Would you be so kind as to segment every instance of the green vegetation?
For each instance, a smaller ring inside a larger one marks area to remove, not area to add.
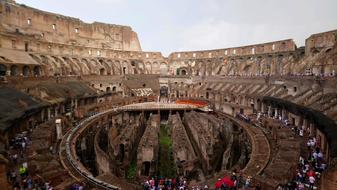
[[[127,173],[126,178],[130,180],[135,178],[136,176],[136,159],[133,159],[129,166],[127,170]]]
[[[161,146],[165,146],[166,147],[171,148],[172,144],[172,142],[171,138],[168,133],[168,128],[167,130],[166,125],[161,125],[160,128],[159,142]]]
[[[162,177],[167,177],[171,178],[176,176],[175,164],[174,162],[172,150],[172,141],[170,135],[169,137],[168,129],[166,125],[162,125],[160,126],[159,143],[159,150],[158,169],[157,174]]]

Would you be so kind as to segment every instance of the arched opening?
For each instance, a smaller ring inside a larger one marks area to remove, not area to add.
[[[30,76],[31,75],[31,71],[29,67],[28,66],[24,66],[22,72],[23,76]]]
[[[116,92],[116,88],[115,85],[112,89],[112,92]]]
[[[187,75],[187,71],[183,69],[181,71],[181,75],[184,75],[182,76]]]
[[[162,86],[160,89],[160,96],[163,97],[168,97],[168,87],[166,86]]]
[[[150,172],[150,167],[151,165],[149,161],[145,161],[147,162],[143,162],[142,166],[142,170],[141,174],[144,176],[149,176]]]
[[[166,63],[162,63],[160,66],[160,74],[163,75],[167,75],[168,73],[168,68]]]
[[[127,74],[126,73],[126,67],[123,67],[123,75]]]
[[[19,71],[17,70],[19,70],[18,67],[19,66],[13,65],[12,65],[10,69],[10,72],[11,76],[17,76]]]
[[[105,70],[106,69],[102,68],[100,70],[100,75],[105,75]]]
[[[25,51],[28,52],[29,50],[29,46],[28,42],[25,42]]]
[[[34,76],[40,76],[41,74],[41,67],[39,66],[35,66],[33,69]]]
[[[257,110],[260,110],[258,111],[262,110],[262,103],[260,99],[257,99]]]
[[[108,86],[106,89],[106,92],[110,92],[111,90],[110,86],[109,88]]]
[[[125,145],[124,144],[120,144],[119,147],[119,157],[120,155],[119,160],[121,162],[123,162],[125,155]]]
[[[7,67],[5,65],[1,64],[0,65],[0,76],[5,76],[7,71]]]
[[[197,70],[195,75],[198,76],[199,76],[200,71],[198,70],[200,69]]]
[[[132,69],[134,70],[134,74],[138,74],[138,72],[137,68]]]

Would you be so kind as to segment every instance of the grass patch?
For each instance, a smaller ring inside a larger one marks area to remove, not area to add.
[[[126,178],[130,180],[134,179],[136,176],[136,167],[137,167],[136,163],[136,159],[133,159],[129,166],[127,170],[127,173]]]
[[[157,174],[158,172],[158,176],[163,177],[170,177],[168,178],[176,177],[176,169],[173,157],[172,150],[172,141],[170,136],[169,135],[168,130],[166,125],[161,125],[160,127],[159,140],[159,152],[158,169]]]

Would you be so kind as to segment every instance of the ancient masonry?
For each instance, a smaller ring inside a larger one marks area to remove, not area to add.
[[[329,169],[322,173],[320,181],[314,184],[320,189],[335,190],[337,185],[337,75],[337,30],[314,34],[305,39],[305,47],[297,47],[292,39],[237,47],[209,50],[174,52],[166,57],[159,52],[143,52],[137,34],[131,27],[97,22],[88,24],[78,19],[39,10],[17,3],[13,0],[0,0],[0,189],[12,189],[12,185],[8,182],[6,173],[12,169],[13,139],[28,134],[32,142],[26,151],[30,174],[40,176],[41,180],[50,182],[55,189],[65,189],[75,183],[85,184],[88,188],[109,189],[139,189],[142,181],[164,173],[162,168],[170,168],[170,175],[184,176],[193,185],[208,185],[213,187],[217,179],[237,171],[245,178],[253,177],[255,184],[261,185],[263,189],[276,189],[278,185],[286,184],[291,180],[298,164],[299,157],[308,154],[306,143],[309,138],[316,139],[315,148],[323,153],[323,159]],[[288,127],[282,127],[286,124],[303,133],[302,138]]]

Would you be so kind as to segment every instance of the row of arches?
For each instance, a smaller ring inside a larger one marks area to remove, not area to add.
[[[252,57],[248,59],[229,59],[226,63],[222,64],[217,74],[224,75],[282,75],[291,74],[293,66],[295,62],[295,57],[290,54],[287,56],[280,54],[277,56],[264,56]]]
[[[42,74],[42,70],[41,66],[35,66],[31,67],[27,65],[21,66],[16,65],[12,65],[8,66],[4,64],[0,64],[0,76],[27,76],[25,77],[32,76],[41,76]]]
[[[183,62],[174,62],[169,64],[163,60],[145,61],[136,59],[132,60],[128,59],[87,58],[79,57],[65,57],[41,54],[29,54],[32,58],[41,64],[43,71],[31,71],[21,72],[24,74],[39,75],[43,74],[48,76],[59,75],[114,75],[137,74],[150,74],[173,75],[187,75],[198,76],[221,75],[271,75],[278,74],[283,75],[291,73],[296,60],[296,55],[290,54],[274,54],[262,56],[260,55],[256,56],[230,57],[227,59],[222,58],[206,59],[196,59]],[[4,70],[2,67],[2,75],[4,75]],[[15,71],[10,73],[16,73]]]
[[[30,54],[31,57],[36,61],[42,64],[46,69],[46,75],[53,75],[57,74],[64,75],[114,75],[137,74],[161,74],[165,75],[168,74],[168,64],[165,62],[160,63],[156,62],[147,62],[145,63],[141,60],[124,60],[118,59],[96,58],[90,58],[68,57],[63,57],[47,55]]]

